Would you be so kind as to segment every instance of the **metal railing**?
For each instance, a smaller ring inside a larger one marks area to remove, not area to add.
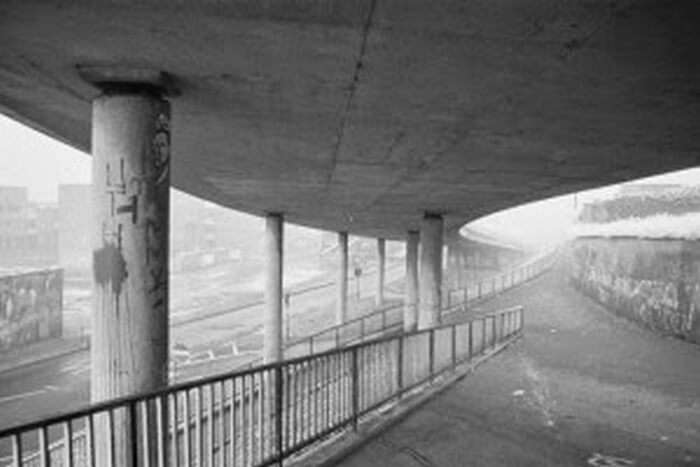
[[[300,357],[358,342],[401,331],[403,327],[403,318],[407,305],[401,303],[383,308],[286,343],[284,353],[287,359]],[[504,291],[534,278],[550,267],[555,257],[556,252],[549,252],[535,257],[507,271],[477,282],[469,287],[444,291],[443,308],[441,312],[442,318],[461,312],[465,312],[469,306],[476,302],[490,298]],[[253,368],[263,363],[262,358],[258,357],[235,368],[240,369]],[[176,380],[186,368],[180,367],[173,368],[171,379]],[[206,362],[192,364],[190,367],[206,367],[210,364]]]
[[[524,320],[522,307],[515,307],[463,322],[410,333],[403,333],[295,359],[172,386],[159,391],[117,399],[58,416],[0,431],[0,466],[142,466],[262,466],[276,464],[323,440],[357,426],[358,422],[381,407],[394,402],[407,392],[427,384],[461,364],[494,350],[521,335]]]
[[[445,312],[449,310],[454,310],[456,306],[467,304],[470,302],[489,298],[497,294],[528,281],[539,275],[550,267],[556,259],[556,250],[535,257],[511,269],[474,283],[466,287],[454,289],[449,289],[444,291],[445,303]]]
[[[352,343],[360,342],[402,329],[404,313],[407,305],[400,303],[367,314],[293,341],[285,345],[285,358],[292,358],[328,350]],[[442,317],[461,311],[466,311],[466,307],[476,301],[489,298],[506,290],[521,284],[537,276],[550,267],[554,259],[554,253],[549,253],[532,259],[508,271],[480,281],[469,287],[445,291],[445,305],[441,311]],[[248,366],[260,364],[260,360],[256,360]]]

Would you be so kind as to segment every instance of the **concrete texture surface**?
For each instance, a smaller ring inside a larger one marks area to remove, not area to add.
[[[80,78],[78,68],[99,65],[164,71],[172,75],[181,95],[173,98],[172,181],[178,189],[250,213],[283,212],[288,221],[322,228],[390,238],[402,237],[408,229],[416,229],[423,211],[444,212],[449,230],[490,212],[532,200],[698,164],[700,106],[700,4],[692,1],[571,1],[334,0],[212,1],[147,2],[10,0],[0,5],[0,111],[81,149],[89,150],[91,101],[99,92]]]
[[[562,274],[556,271],[496,299],[483,307],[489,309],[522,303],[526,308],[525,337],[479,370],[477,374],[456,384],[340,464],[344,466],[558,466],[700,466],[700,348],[694,345],[660,337],[608,312],[567,286]]]

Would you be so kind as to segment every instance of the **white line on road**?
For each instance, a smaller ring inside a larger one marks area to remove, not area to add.
[[[51,391],[59,391],[60,389],[59,387],[51,385],[47,385],[41,389],[3,397],[0,397],[0,404],[10,402],[15,400],[22,399],[45,393]]]
[[[0,404],[3,403],[9,402],[18,399],[20,399],[40,394],[46,392],[46,389],[41,389],[39,390],[31,391],[19,394],[17,394],[0,398]]]

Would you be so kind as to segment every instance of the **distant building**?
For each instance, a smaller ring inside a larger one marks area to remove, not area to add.
[[[45,266],[56,264],[58,259],[57,244],[57,218],[58,214],[55,206],[29,202],[26,187],[2,186],[0,190],[0,267]]]
[[[91,184],[67,184],[58,186],[58,242],[59,262],[65,269],[89,269],[91,265],[91,247],[90,243],[91,221]]]

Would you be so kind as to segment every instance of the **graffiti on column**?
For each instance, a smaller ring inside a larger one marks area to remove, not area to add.
[[[141,159],[141,166],[125,164],[124,159],[120,159],[118,168],[114,169],[108,161],[105,168],[106,178],[105,188],[109,205],[107,218],[102,223],[102,246],[94,255],[95,281],[105,287],[111,287],[118,309],[122,285],[128,275],[127,264],[123,254],[123,236],[126,229],[135,229],[134,235],[144,235],[147,289],[152,301],[152,309],[162,309],[167,305],[165,285],[167,280],[167,266],[166,262],[167,240],[167,204],[169,185],[170,138],[168,118],[166,114],[160,112],[154,122],[154,132],[150,147],[150,153]]]
[[[24,274],[0,277],[0,352],[19,347],[48,338],[61,336],[63,272],[58,270],[37,271]]]
[[[154,136],[152,142],[152,148],[150,178],[152,188],[155,192],[155,196],[150,198],[151,204],[146,214],[146,261],[150,282],[147,290],[152,300],[151,305],[153,310],[160,310],[167,306],[166,300],[167,264],[166,258],[167,250],[167,231],[164,230],[167,224],[167,217],[163,220],[163,213],[167,212],[168,206],[163,204],[163,200],[167,200],[167,190],[169,190],[170,140],[170,131],[168,117],[161,112],[156,119]]]

